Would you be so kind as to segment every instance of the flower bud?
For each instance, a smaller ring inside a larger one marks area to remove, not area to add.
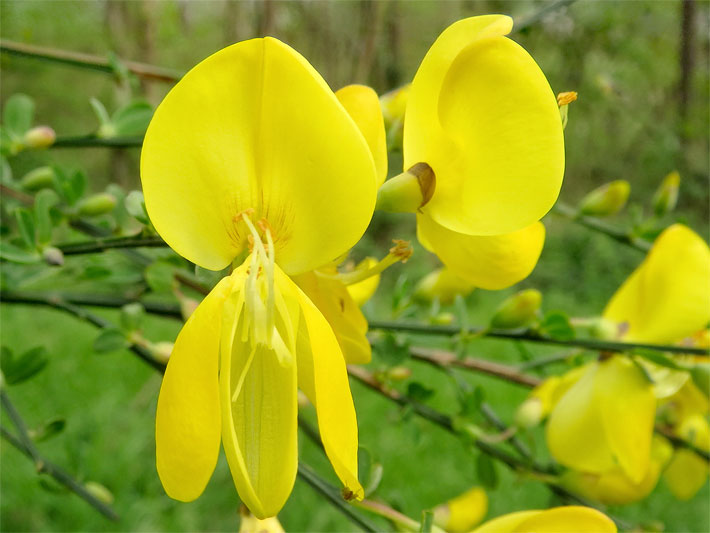
[[[31,129],[25,133],[22,143],[25,148],[36,149],[46,148],[54,144],[56,138],[56,134],[52,128],[48,126],[39,126]]]
[[[239,533],[284,533],[284,529],[276,516],[264,519],[264,520],[259,519],[250,513],[246,506],[242,505],[241,504],[239,513],[241,518]]]
[[[455,315],[450,312],[441,312],[436,315],[430,319],[430,322],[435,325],[449,325],[453,323],[455,319]]]
[[[388,92],[380,97],[380,105],[382,109],[383,117],[387,126],[391,125],[394,121],[403,121],[407,102],[411,84],[408,84]]]
[[[111,212],[114,208],[117,202],[116,197],[108,193],[100,193],[86,198],[79,202],[77,209],[78,214],[84,216],[96,216]]]
[[[584,215],[590,215],[603,217],[613,215],[622,210],[626,203],[630,192],[630,186],[627,180],[616,180],[601,186],[587,194],[582,200],[579,205],[579,212]]]
[[[386,372],[386,377],[393,381],[403,381],[411,377],[412,372],[408,367],[402,366],[394,366],[396,367],[389,368]]]
[[[604,340],[613,340],[619,338],[620,334],[620,324],[602,317],[594,319],[590,328],[590,334],[592,337]]]
[[[55,176],[54,170],[49,166],[43,166],[34,169],[23,176],[20,181],[21,186],[26,190],[34,192],[43,188],[48,188],[52,186],[54,182]]]
[[[388,212],[415,212],[428,203],[434,193],[436,181],[434,172],[427,163],[417,163],[405,172],[386,181],[378,190],[376,209]]]
[[[656,191],[653,198],[653,209],[656,216],[661,217],[670,212],[674,209],[677,203],[680,178],[678,171],[673,171],[666,176],[659,187]]]
[[[166,365],[174,348],[174,343],[166,341],[156,343],[152,343],[149,347],[149,349],[154,359]]]
[[[491,321],[491,327],[498,329],[513,329],[523,327],[527,325],[535,319],[540,308],[542,297],[541,293],[535,289],[527,289],[517,293],[505,300],[498,308]]]
[[[84,488],[93,496],[101,502],[109,505],[113,503],[114,497],[111,491],[103,485],[99,483],[93,481],[89,481],[84,484]]]
[[[484,489],[480,487],[474,487],[469,490],[445,503],[438,506],[434,509],[434,523],[445,530],[451,532],[460,532],[471,531],[472,528],[482,521],[486,514],[488,509],[488,500],[487,495]]]
[[[527,429],[538,425],[541,421],[544,415],[543,410],[543,403],[541,399],[536,397],[528,397],[517,409],[514,417],[515,425],[518,427]]]
[[[121,309],[121,323],[124,330],[130,332],[138,330],[145,315],[145,308],[140,302],[133,302],[123,306]]]
[[[419,281],[416,286],[414,292],[414,298],[420,301],[431,302],[437,299],[444,304],[448,304],[454,301],[457,295],[465,296],[474,290],[474,286],[469,282],[461,278],[445,267],[444,267],[430,273]]]
[[[42,252],[42,256],[44,261],[49,265],[54,266],[60,266],[64,264],[64,256],[63,252],[59,249],[55,247],[45,247]]]

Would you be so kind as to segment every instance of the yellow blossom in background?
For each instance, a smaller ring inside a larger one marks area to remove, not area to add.
[[[239,533],[285,533],[284,529],[276,516],[261,520],[252,515],[245,506],[241,506],[240,511],[240,524]]]
[[[437,506],[434,510],[434,520],[435,524],[447,531],[452,533],[465,532],[469,531],[483,520],[488,510],[488,498],[484,489],[480,487],[474,487],[441,505]]]
[[[472,292],[475,287],[471,284],[454,273],[446,267],[442,267],[428,274],[418,282],[414,290],[414,297],[425,302],[431,302],[437,299],[443,304],[449,304],[453,302],[458,295],[465,296]]]
[[[343,355],[333,330],[322,313],[290,277],[305,274],[331,262],[351,248],[367,228],[375,205],[377,170],[369,148],[358,127],[314,68],[294,50],[272,37],[238,43],[212,55],[188,72],[159,105],[146,134],[141,157],[141,175],[147,211],[157,231],[176,252],[203,268],[220,270],[232,264],[233,273],[222,279],[191,315],[177,338],[162,384],[156,414],[156,449],[158,474],[168,495],[186,502],[200,496],[216,464],[221,440],[239,497],[259,520],[275,515],[290,495],[297,471],[297,387],[302,389],[316,408],[322,441],[347,498],[362,498],[364,492],[357,478],[357,425]]]
[[[589,507],[575,506],[566,506],[543,510],[523,511],[507,514],[489,521],[472,531],[472,533],[606,533],[616,533],[617,529],[613,521],[601,512]]]
[[[351,297],[358,306],[363,306],[375,293],[380,281],[380,274],[376,274],[361,281],[348,285],[347,289]],[[372,257],[367,257],[360,262],[356,267],[355,270],[366,269],[372,269],[377,265],[378,261]]]

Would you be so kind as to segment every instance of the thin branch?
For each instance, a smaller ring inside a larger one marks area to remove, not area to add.
[[[56,247],[60,249],[64,255],[70,255],[87,254],[101,252],[112,249],[146,247],[168,247],[161,237],[155,235],[153,236],[137,236],[115,237],[98,238],[94,240],[81,242],[58,244]]]
[[[529,387],[535,387],[542,381],[538,378],[523,374],[519,372],[514,368],[503,364],[471,357],[460,359],[454,353],[438,349],[419,347],[413,347],[409,350],[413,358],[438,366],[445,367],[456,367],[483,373],[500,378],[506,381],[520,384]]]
[[[604,221],[596,217],[581,215],[572,207],[561,202],[557,202],[551,212],[562,216],[587,228],[606,235],[616,241],[631,247],[639,251],[646,253],[651,249],[652,243],[642,238],[635,236],[632,232],[623,230],[611,225]]]
[[[386,321],[372,320],[368,321],[370,329],[376,330],[399,331],[429,335],[448,336],[467,335],[505,339],[511,339],[552,345],[575,346],[595,351],[616,352],[627,352],[637,350],[644,350],[699,355],[710,355],[710,350],[700,348],[671,345],[662,345],[589,339],[581,339],[561,340],[543,336],[529,330],[491,330],[481,327],[473,327],[463,328],[455,326],[421,324],[410,322]]]
[[[113,74],[114,69],[109,60],[104,57],[59,49],[39,46],[5,40],[0,40],[0,51],[7,54],[47,61]],[[135,75],[145,79],[167,82],[176,82],[184,75],[179,71],[132,61],[119,60],[119,62]]]
[[[17,428],[19,438],[15,436],[8,430],[0,424],[0,434],[6,441],[33,461],[39,474],[47,474],[76,494],[107,518],[113,521],[119,521],[119,516],[111,506],[99,500],[93,495],[80,483],[58,466],[42,457],[29,436],[24,422],[3,390],[1,393],[3,406]]]
[[[119,148],[138,148],[143,145],[143,136],[104,138],[100,138],[93,135],[85,135],[87,136],[63,137],[58,137],[49,148],[90,148],[94,147]]]
[[[339,490],[325,481],[309,466],[299,460],[298,467],[298,474],[306,483],[323,496],[335,507],[343,514],[365,531],[370,532],[375,532],[380,531],[380,528],[355,512],[354,508],[344,500]]]
[[[710,452],[703,450],[681,438],[677,437],[668,426],[656,425],[654,430],[658,433],[662,435],[672,443],[675,448],[683,448],[691,451],[707,461],[710,462]]]

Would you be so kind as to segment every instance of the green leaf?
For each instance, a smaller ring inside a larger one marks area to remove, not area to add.
[[[31,436],[36,442],[40,442],[48,440],[62,432],[66,425],[66,420],[59,418],[55,418],[43,424],[39,427],[31,432]]]
[[[418,382],[409,382],[407,389],[407,396],[412,400],[419,403],[423,403],[427,400],[434,395],[435,391],[433,389],[429,388]]]
[[[35,224],[33,213],[27,208],[20,207],[15,209],[15,214],[19,232],[24,242],[29,249],[36,249]]]
[[[485,399],[485,393],[482,387],[476,385],[473,389],[465,391],[460,389],[460,409],[461,407],[460,416],[468,418],[480,416],[481,405]]]
[[[375,351],[382,361],[382,362],[391,367],[399,365],[409,358],[410,354],[409,349],[409,343],[405,337],[396,335],[390,332],[386,332],[382,337],[374,346]]]
[[[95,114],[99,121],[100,125],[110,124],[111,120],[107,111],[105,107],[102,102],[95,98],[90,98],[90,104]]]
[[[52,225],[52,220],[50,214],[50,208],[58,202],[58,197],[54,191],[47,189],[42,189],[36,194],[35,198],[34,211],[37,228],[37,240],[40,245],[45,245],[51,243]]]
[[[132,191],[125,197],[124,204],[126,209],[129,214],[140,222],[147,225],[150,222],[146,211],[143,193],[140,191]]]
[[[31,127],[34,116],[34,111],[35,107],[34,102],[30,97],[24,94],[17,93],[9,97],[5,104],[3,116],[3,124],[11,135],[17,138],[21,138]]]
[[[490,490],[494,490],[497,487],[499,480],[496,466],[491,457],[482,453],[478,455],[476,463],[477,472],[479,480],[484,487]]]
[[[40,255],[37,251],[28,251],[12,244],[5,242],[0,242],[0,258],[14,263],[25,264],[37,263],[42,259]]]
[[[658,365],[676,370],[686,370],[677,364],[674,360],[662,353],[648,350],[637,349],[633,352],[640,357]]]
[[[556,340],[565,341],[572,340],[575,336],[575,331],[570,322],[568,317],[564,312],[558,311],[549,311],[545,315],[540,324],[539,329],[540,334]]]
[[[27,351],[18,358],[15,358],[10,350],[2,349],[2,358],[0,362],[2,365],[2,370],[5,380],[8,385],[14,385],[20,383],[29,379],[44,369],[48,362],[46,350],[43,346],[38,346]]]
[[[152,291],[157,292],[171,292],[176,284],[174,276],[175,272],[179,269],[174,265],[165,261],[159,261],[154,262],[145,269],[144,274],[145,279]]]
[[[121,324],[124,331],[129,333],[140,329],[141,324],[145,314],[145,308],[140,302],[134,302],[123,306],[121,309]]]
[[[95,340],[93,346],[94,350],[99,353],[103,353],[117,351],[127,347],[129,344],[124,333],[117,329],[106,329],[101,332]]]
[[[153,114],[153,109],[151,105],[144,101],[135,101],[115,111],[112,119],[115,135],[120,136],[137,135],[145,133]]]

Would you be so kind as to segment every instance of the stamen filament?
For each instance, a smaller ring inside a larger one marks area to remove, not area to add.
[[[389,250],[390,253],[382,259],[375,265],[369,268],[357,269],[351,272],[334,274],[334,275],[319,273],[321,276],[339,280],[346,285],[350,285],[354,284],[381,273],[389,267],[398,262],[405,262],[411,257],[413,250],[409,242],[401,240],[392,240],[396,245]]]

